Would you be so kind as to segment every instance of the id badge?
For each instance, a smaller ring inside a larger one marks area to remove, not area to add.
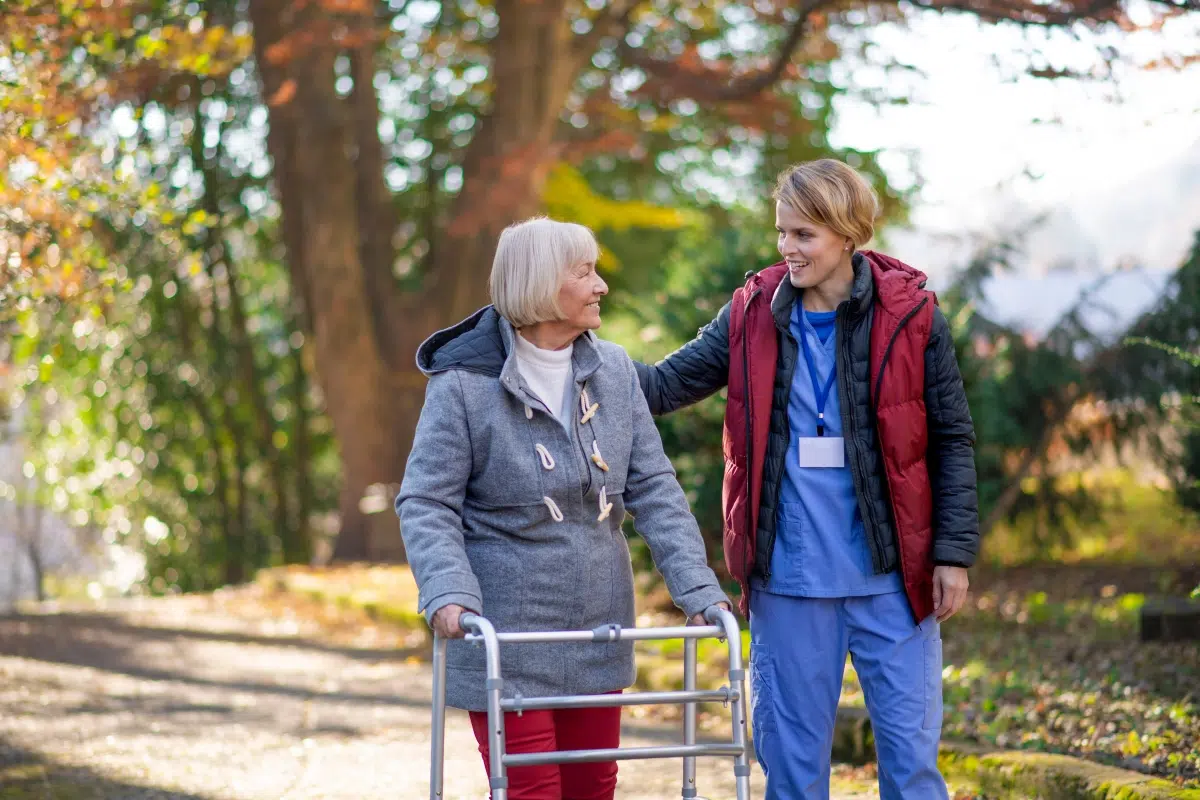
[[[844,468],[845,462],[844,437],[823,436],[821,437],[800,437],[798,441],[799,464],[800,468]]]

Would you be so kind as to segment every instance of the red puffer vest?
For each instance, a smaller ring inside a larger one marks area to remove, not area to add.
[[[924,353],[930,334],[936,297],[924,288],[924,274],[886,255],[860,250],[872,267],[876,295],[870,340],[870,372],[871,400],[877,409],[876,430],[883,457],[903,581],[915,619],[921,620],[932,613],[932,492],[926,461],[928,439],[924,395]],[[743,591],[739,609],[748,616],[749,577],[754,567],[756,535],[778,350],[777,329],[769,306],[776,289],[787,274],[782,262],[755,274],[733,296],[729,328],[729,377],[723,437],[725,468],[723,487],[724,553],[728,569]]]

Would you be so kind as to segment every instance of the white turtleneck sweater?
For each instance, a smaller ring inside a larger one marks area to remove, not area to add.
[[[564,394],[572,372],[573,343],[562,350],[546,350],[535,346],[518,333],[515,337],[515,346],[519,373],[529,388],[557,418],[562,419],[564,408]]]

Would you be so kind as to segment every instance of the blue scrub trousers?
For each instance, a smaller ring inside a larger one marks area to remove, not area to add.
[[[915,624],[904,592],[845,598],[805,598],[753,591],[750,598],[752,727],[757,756],[766,778],[766,800],[828,800],[834,722],[848,651],[862,686],[875,737],[881,800],[947,800],[947,789],[936,764],[942,719],[942,641],[935,617]]]

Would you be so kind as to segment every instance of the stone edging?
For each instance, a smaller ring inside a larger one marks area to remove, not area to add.
[[[953,741],[943,741],[939,761],[944,774],[973,780],[989,798],[1014,798],[1048,800],[1200,800],[1200,789],[1182,789],[1167,780],[1070,756],[1029,751],[1002,750]],[[869,718],[863,708],[848,707],[839,709],[835,734],[834,754],[837,759],[860,763],[874,757]]]

